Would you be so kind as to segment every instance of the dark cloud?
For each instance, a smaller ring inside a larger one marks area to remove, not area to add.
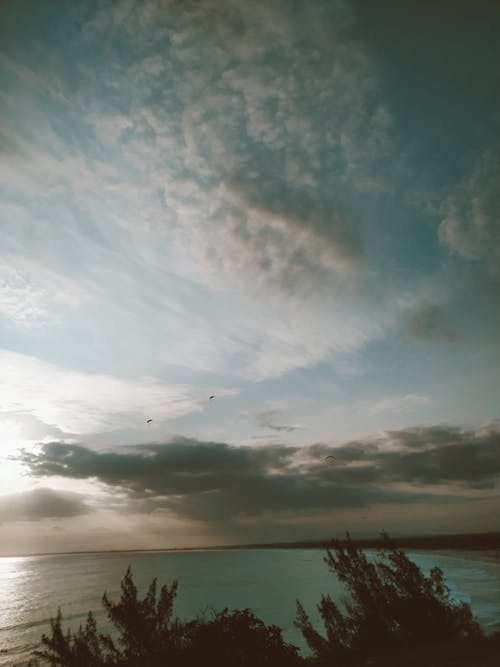
[[[174,510],[180,515],[191,519],[215,522],[229,521],[239,516],[255,517],[264,513],[290,513],[294,515],[337,510],[349,508],[362,508],[374,503],[382,503],[386,502],[403,503],[421,501],[423,494],[383,490],[374,486],[367,486],[362,489],[346,484],[334,484],[320,483],[311,476],[302,480],[296,475],[260,478],[249,478],[238,484],[230,484],[223,489],[205,493],[194,493],[184,498],[163,501],[158,499],[151,503],[151,507],[167,507]]]
[[[278,431],[291,432],[301,428],[300,426],[294,425],[279,424],[275,422],[277,416],[282,412],[278,409],[274,409],[270,409],[260,412],[257,416],[257,423],[260,427]]]
[[[301,448],[275,445],[263,447],[237,447],[222,443],[177,438],[173,442],[123,449],[119,452],[97,452],[80,445],[57,443],[44,444],[38,454],[24,453],[23,460],[35,477],[48,477],[55,475],[71,478],[94,479],[125,492],[139,511],[149,512],[167,509],[187,518],[214,522],[229,521],[239,516],[256,516],[263,513],[305,513],[363,507],[376,503],[405,503],[437,501],[426,485],[451,485],[449,493],[456,496],[468,489],[485,490],[492,489],[500,472],[500,432],[493,428],[474,432],[443,426],[392,431],[377,439],[347,443],[333,450],[340,465],[325,465],[325,457],[333,449],[322,443]],[[77,507],[70,504],[65,511]]]
[[[427,427],[415,427],[397,431],[387,431],[384,437],[384,441],[386,441],[397,449],[417,449],[438,448],[444,446],[460,444],[466,437],[475,438],[475,432],[465,432],[461,429],[457,427],[442,425]],[[491,436],[492,432],[488,432],[488,437]],[[379,445],[372,445],[376,448]]]
[[[43,445],[40,454],[24,454],[24,460],[30,467],[34,475],[41,476],[57,475],[74,478],[95,478],[109,485],[122,487],[139,494],[146,492],[176,494],[211,491],[237,476],[245,477],[264,475],[268,467],[277,466],[283,469],[285,460],[295,449],[288,447],[269,446],[264,449],[254,449],[247,447],[233,447],[225,443],[202,442],[179,437],[176,441],[161,445],[146,445],[136,449],[130,448],[120,452],[99,453],[82,446],[54,443]]]
[[[429,340],[446,343],[451,342],[455,339],[455,334],[446,322],[444,316],[443,310],[440,306],[430,303],[421,303],[408,314],[405,319],[405,326],[407,331],[412,338],[419,340]]]
[[[251,208],[256,212],[261,220],[272,219],[286,221],[286,226],[282,229],[267,224],[261,230],[260,243],[255,244],[249,243],[254,235],[251,225],[239,226],[238,233],[242,234],[246,246],[255,250],[255,259],[266,255],[265,246],[274,242],[289,243],[292,238],[297,240],[294,253],[284,257],[288,260],[282,264],[279,286],[284,289],[296,289],[300,287],[299,279],[303,280],[306,276],[315,286],[327,277],[328,272],[342,270],[343,267],[358,268],[362,265],[364,253],[356,219],[350,211],[344,210],[337,201],[326,198],[322,199],[318,192],[311,194],[294,184],[265,175],[261,180],[253,182],[242,177],[238,182],[233,178],[230,184],[230,189],[239,195],[244,208]],[[260,271],[267,268],[259,266]],[[268,272],[271,273],[271,267],[267,267]]]
[[[363,461],[368,459],[379,450],[375,442],[352,441],[336,448],[334,454],[336,459],[343,463]],[[318,443],[304,448],[304,452],[315,458],[323,459],[333,452],[331,448],[328,444]]]
[[[21,520],[36,520],[45,518],[72,517],[87,513],[88,509],[83,500],[81,494],[59,491],[42,487],[24,492],[0,496],[0,520],[5,522]]]
[[[384,466],[387,479],[403,480],[423,484],[440,484],[448,482],[462,482],[474,488],[493,488],[495,484],[495,477],[500,476],[500,434],[496,433],[482,439],[464,436],[459,438],[452,432],[448,441],[438,445],[430,445],[422,451],[414,451],[398,455],[394,455],[387,459]],[[414,434],[410,434],[411,441]]]

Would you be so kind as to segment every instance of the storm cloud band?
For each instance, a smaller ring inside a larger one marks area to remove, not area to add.
[[[466,431],[454,427],[440,426],[391,431],[376,439],[353,441],[334,448],[336,462],[333,466],[324,460],[333,448],[322,443],[301,447],[270,445],[265,447],[235,446],[218,442],[205,442],[179,437],[165,443],[123,448],[113,452],[98,452],[84,446],[54,442],[42,445],[37,453],[24,452],[21,459],[34,477],[47,478],[54,476],[78,479],[93,479],[112,488],[120,489],[139,510],[147,512],[164,508],[184,517],[205,521],[227,521],[242,515],[254,516],[266,512],[311,512],[366,507],[373,504],[394,504],[436,501],[442,496],[458,498],[480,491],[485,493],[494,491],[500,472],[500,433],[495,427]],[[443,491],[435,495],[436,485]]]

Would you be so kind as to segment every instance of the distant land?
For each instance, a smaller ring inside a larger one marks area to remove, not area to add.
[[[481,550],[500,549],[500,531],[491,533],[469,534],[436,535],[405,537],[395,537],[390,535],[391,542],[398,547],[407,548],[428,549]],[[331,539],[325,540],[269,544],[243,545],[236,547],[221,547],[226,549],[237,548],[328,548],[331,544]],[[352,539],[355,544],[362,548],[377,548],[383,545],[383,539],[379,537]]]
[[[489,533],[440,535],[404,537],[395,537],[390,535],[391,543],[398,547],[409,549],[438,550],[446,549],[459,550],[500,550],[500,532],[491,532]],[[332,538],[320,540],[309,540],[290,542],[240,544],[203,547],[173,547],[141,549],[80,550],[82,551],[48,552],[29,554],[22,554],[21,557],[31,556],[70,555],[100,553],[143,553],[166,552],[203,551],[249,549],[325,549],[331,546]],[[382,537],[351,539],[357,546],[367,549],[382,547],[383,543]],[[19,556],[19,554],[9,554],[1,557],[10,557]]]
[[[440,535],[405,537],[396,537],[390,536],[392,543],[396,546],[404,548],[428,549],[481,550],[500,549],[500,532],[492,533]],[[326,548],[331,546],[332,538],[323,540],[287,542],[288,543],[267,543],[214,547],[212,549],[254,549],[277,548]],[[355,544],[362,548],[377,548],[383,545],[383,539],[379,537],[352,539]]]

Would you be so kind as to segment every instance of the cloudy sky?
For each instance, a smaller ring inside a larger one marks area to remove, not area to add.
[[[497,529],[500,500],[500,198],[500,80],[499,3],[490,2],[397,2],[261,0],[66,2],[6,0],[0,10],[0,554],[77,549],[153,548],[326,538],[349,529],[355,535],[484,531]]]

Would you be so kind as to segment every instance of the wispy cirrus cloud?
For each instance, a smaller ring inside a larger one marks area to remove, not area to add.
[[[358,404],[358,412],[362,414],[376,415],[384,413],[399,412],[410,412],[415,410],[430,403],[430,397],[417,394],[407,394],[402,396],[392,396],[379,398],[371,400],[360,401]]]
[[[73,7],[68,62],[74,62],[70,77],[64,63],[53,61],[49,77],[37,61],[4,62],[12,82],[7,96],[10,126],[4,184],[10,204],[24,210],[23,235],[29,240],[12,250],[42,257],[62,279],[77,280],[85,306],[78,319],[78,328],[108,360],[116,354],[116,331],[121,330],[122,357],[144,359],[152,348],[164,363],[185,363],[201,371],[232,373],[249,380],[265,380],[361,349],[393,324],[394,299],[372,292],[374,272],[372,252],[364,243],[361,225],[351,206],[352,196],[388,189],[387,158],[393,151],[391,110],[382,95],[376,64],[358,34],[354,10],[344,2],[325,4],[317,11],[306,5],[291,9],[288,5],[244,7],[241,3],[190,5],[142,3],[94,7],[90,12]],[[56,333],[67,340],[66,319],[46,297],[47,318],[63,323]],[[30,91],[19,118],[16,100]],[[118,47],[126,39],[128,56],[125,62]],[[16,325],[21,321],[11,307],[7,314]],[[41,230],[34,243],[28,238],[35,228]],[[98,333],[91,324],[100,321]]]
[[[357,233],[333,204],[312,193],[288,187],[283,175],[276,195],[268,185],[265,197],[261,192],[270,175],[246,163],[240,168],[244,177],[224,176],[221,159],[210,162],[210,176],[200,180],[196,155],[185,154],[185,143],[200,152],[200,145],[177,131],[176,119],[183,121],[197,95],[185,91],[175,77],[170,84],[179,86],[179,107],[167,111],[159,104],[139,104],[122,113],[87,107],[83,99],[73,96],[71,103],[84,120],[81,134],[89,148],[85,153],[62,138],[75,130],[69,115],[56,105],[52,122],[61,132],[48,125],[45,112],[33,99],[24,124],[48,130],[26,139],[18,129],[12,132],[4,183],[23,232],[14,239],[5,234],[15,261],[25,267],[27,250],[35,270],[39,256],[68,291],[78,281],[78,301],[86,303],[77,324],[92,342],[97,337],[91,322],[100,319],[99,346],[112,357],[117,327],[153,347],[159,347],[154,335],[167,336],[176,343],[158,352],[167,363],[189,358],[189,364],[205,370],[228,370],[259,380],[316,362],[330,353],[361,346],[380,331],[380,322],[373,322],[349,303],[363,260]],[[57,302],[47,296],[47,284],[40,270],[31,321],[64,324],[57,332],[63,337],[67,312],[60,313]],[[164,84],[166,74],[159,65],[140,61],[134,65],[135,76],[144,77],[144,87]],[[304,297],[318,299],[322,295],[330,300],[329,335],[321,333],[322,326]],[[23,316],[13,302],[12,286],[3,286],[4,313],[14,325],[20,325]],[[114,92],[128,101],[129,82],[117,77]],[[240,153],[242,146],[226,136],[225,152]],[[82,88],[92,84],[91,71],[79,70]],[[202,121],[210,135],[213,128],[210,114]],[[198,306],[210,294],[210,312]],[[238,117],[240,126],[246,119],[244,108]],[[224,320],[212,315],[224,310]],[[242,127],[244,142],[251,141]],[[189,339],[180,333],[189,328]],[[250,69],[258,76],[257,64]]]
[[[96,374],[73,371],[27,356],[0,349],[0,363],[2,370],[0,381],[0,403],[2,411],[32,415],[49,426],[54,426],[68,434],[80,434],[124,428],[142,428],[147,417],[162,421],[177,418],[190,412],[200,410],[200,399],[186,386],[166,383],[154,378],[144,377],[134,381],[102,374]]]
[[[91,57],[76,69],[80,90],[93,90],[108,83],[108,95],[71,96],[71,108],[82,113],[81,136],[89,146],[87,168],[107,165],[108,173],[94,193],[112,192],[113,179],[123,178],[157,213],[157,224],[169,227],[172,222],[154,199],[155,190],[163,199],[168,212],[177,211],[176,230],[186,234],[186,225],[197,230],[189,237],[210,254],[211,242],[219,217],[232,242],[216,261],[217,270],[231,257],[240,232],[258,243],[260,235],[279,239],[287,228],[298,258],[318,249],[336,263],[348,264],[356,254],[355,235],[321,183],[326,157],[339,165],[339,187],[357,187],[359,170],[378,158],[390,142],[385,128],[391,115],[376,103],[377,82],[373,64],[350,29],[354,20],[346,5],[332,5],[323,17],[301,8],[317,37],[309,43],[296,34],[296,18],[284,8],[257,7],[249,11],[237,3],[223,10],[207,6],[181,9],[168,2],[162,10],[144,2],[123,14],[112,7],[100,9],[85,23],[81,38],[93,46],[105,24],[107,34],[118,29],[134,38],[130,46],[136,55],[125,68],[112,51],[96,78]],[[67,163],[76,156],[63,139],[66,132],[72,130],[67,107],[56,109],[52,123],[44,122],[43,146],[50,136],[58,156],[47,154],[46,159],[54,168],[45,169],[43,177],[69,174],[68,165],[56,165],[62,151]],[[154,55],[140,55],[144,33],[138,24],[167,44]],[[238,250],[248,255],[249,282],[255,261],[260,265],[261,246],[256,253],[251,244],[240,244]],[[73,86],[57,70],[46,93]],[[270,284],[286,287],[286,264],[280,279],[279,264],[270,274]],[[177,185],[179,180],[192,183],[191,196],[186,199]],[[44,79],[44,74],[31,71],[30,80]],[[322,127],[323,112],[329,115],[328,130]],[[199,30],[207,22],[214,25],[213,31]],[[239,229],[232,229],[231,219],[239,219]],[[309,261],[301,268],[313,271],[313,262]],[[43,119],[40,108],[34,107],[32,111]],[[319,231],[322,248],[314,241]],[[255,209],[254,215],[246,216],[246,209]],[[92,192],[85,189],[85,202]],[[87,30],[93,24],[97,32]]]
[[[498,264],[500,257],[500,205],[498,199],[498,187],[500,180],[500,160],[497,151],[485,150],[472,170],[469,178],[455,188],[442,204],[441,210],[442,218],[439,228],[439,239],[453,252],[467,259],[485,259],[493,273],[498,276]]]
[[[13,267],[8,267],[4,265],[0,265],[0,313],[10,321],[20,325],[28,327],[35,322],[39,322],[43,318],[45,307],[45,300],[47,296],[45,292],[39,288],[37,289],[31,281],[17,269]]]
[[[59,321],[61,312],[75,312],[75,307],[82,304],[87,298],[84,291],[77,285],[64,278],[59,274],[44,266],[35,260],[16,258],[15,253],[5,253],[0,262],[0,314],[8,325],[23,329],[34,329],[39,327],[56,325]]]

